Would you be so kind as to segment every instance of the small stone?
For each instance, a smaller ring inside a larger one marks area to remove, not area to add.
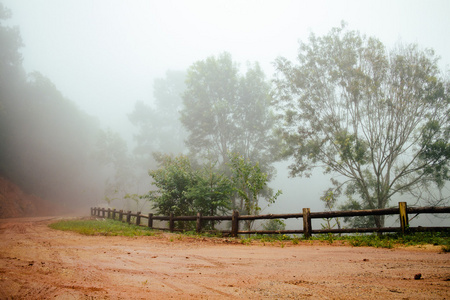
[[[422,274],[420,273],[416,274],[415,273],[414,279],[416,280],[420,280],[422,276]]]

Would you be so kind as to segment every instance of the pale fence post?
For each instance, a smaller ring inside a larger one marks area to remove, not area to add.
[[[400,222],[402,234],[403,234],[408,231],[409,227],[409,223],[407,209],[407,203],[405,202],[399,202],[399,206]]]
[[[303,208],[303,229],[305,238],[307,239],[311,237],[312,225],[311,223],[310,208]]]

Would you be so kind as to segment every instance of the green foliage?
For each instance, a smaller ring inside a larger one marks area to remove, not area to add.
[[[319,37],[311,34],[308,43],[301,43],[297,65],[283,58],[276,60],[277,76],[275,80],[274,99],[275,110],[279,113],[277,131],[282,139],[285,158],[292,156],[296,160],[290,167],[292,176],[309,176],[315,167],[325,167],[325,172],[334,174],[333,178],[342,178],[342,183],[334,179],[331,191],[336,195],[359,202],[361,207],[373,209],[386,207],[393,196],[400,193],[409,193],[422,200],[435,187],[439,190],[427,199],[433,205],[444,204],[450,199],[440,192],[449,178],[450,99],[448,79],[441,74],[433,51],[419,49],[417,45],[401,45],[389,52],[377,38],[362,36],[359,32],[346,30],[343,24],[340,28],[333,28],[329,34]],[[384,226],[384,218],[375,217],[375,226]]]
[[[233,189],[241,201],[240,202],[239,209],[241,213],[253,215],[257,214],[261,209],[259,205],[259,196],[261,196],[268,181],[268,177],[266,173],[262,172],[258,163],[253,164],[240,155],[235,153],[230,155],[230,163],[229,163],[232,174]],[[280,189],[275,195],[266,198],[268,203],[274,203],[277,198],[281,193]],[[252,222],[248,221],[247,226],[250,230]]]
[[[153,183],[157,189],[148,193],[145,197],[154,202],[154,207],[159,214],[168,215],[173,212],[175,216],[188,215],[196,215],[199,211],[203,215],[213,215],[224,214],[232,208],[231,201],[233,195],[241,200],[240,211],[249,214],[256,214],[260,209],[258,204],[259,198],[267,183],[267,175],[261,171],[258,164],[252,164],[235,153],[230,159],[230,165],[231,179],[216,169],[214,164],[205,165],[201,168],[194,168],[189,157],[182,155],[177,156],[163,155],[159,156],[160,168],[148,172],[153,179]],[[269,203],[273,203],[281,192],[268,199]],[[215,229],[212,221],[210,228]],[[187,224],[185,221],[180,224]]]
[[[329,211],[333,211],[339,195],[339,191],[333,191],[333,189],[329,189],[324,192],[324,195],[320,198],[325,204],[325,209]],[[321,224],[323,229],[331,229],[337,226],[340,230],[341,226],[340,219],[338,218],[334,218],[335,222],[333,225],[332,222],[333,218],[325,218],[326,224],[327,225]]]
[[[197,210],[197,212],[201,212],[204,215],[215,215],[224,213],[230,209],[230,199],[232,191],[231,181],[223,175],[218,173],[211,164],[196,172],[196,181],[194,186],[190,187],[186,193],[186,195],[189,199],[193,199],[193,203]]]
[[[376,227],[375,220],[374,216],[358,216],[354,217],[345,217],[343,218],[344,222],[348,225],[349,228],[372,228]],[[346,201],[343,205],[339,206],[340,211],[341,210],[359,210],[368,209],[368,207],[362,207],[361,203],[350,198],[350,199]]]
[[[175,216],[186,215],[194,215],[196,212],[194,207],[192,198],[187,197],[186,193],[196,182],[196,176],[188,157],[182,155],[175,157],[165,155],[160,158],[160,168],[158,169],[149,171],[149,175],[153,178],[153,183],[157,189],[156,191],[151,191],[149,195],[150,199],[155,202],[155,207],[160,214],[167,215],[173,212]]]
[[[106,236],[127,236],[131,237],[138,236],[151,236],[155,235],[154,231],[146,227],[142,227],[108,219],[102,219],[98,220],[64,220],[53,223],[48,226],[54,229],[66,231],[73,231],[81,234],[95,236],[99,235]]]
[[[286,224],[284,221],[277,219],[273,219],[266,221],[263,225],[264,230],[271,231],[280,231],[285,230],[286,226]]]
[[[263,225],[263,229],[269,231],[280,231],[285,230],[286,226],[286,224],[284,221],[277,219],[273,219],[266,221]],[[272,238],[278,238],[279,236],[284,237],[286,237],[286,235],[274,234],[268,234],[267,237]]]
[[[223,213],[229,209],[232,189],[230,180],[214,170],[213,166],[199,170],[192,167],[190,159],[186,156],[181,155],[174,157],[167,155],[159,157],[160,165],[160,169],[149,171],[149,175],[152,177],[157,190],[149,192],[147,196],[150,200],[154,202],[154,207],[159,214],[168,215],[173,212],[175,216],[186,215],[196,215],[199,211],[204,215],[215,215]],[[211,227],[214,228],[214,223],[211,223]],[[187,222],[180,222],[183,225]]]

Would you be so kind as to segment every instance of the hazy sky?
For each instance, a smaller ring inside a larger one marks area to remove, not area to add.
[[[27,72],[36,70],[50,78],[66,97],[74,101],[84,110],[99,117],[104,124],[112,126],[117,123],[117,118],[124,120],[137,100],[151,101],[153,79],[164,77],[167,70],[183,70],[196,61],[226,51],[231,53],[234,60],[244,66],[247,61],[257,61],[263,66],[269,79],[273,72],[271,64],[279,55],[293,59],[298,50],[298,40],[306,40],[310,32],[324,34],[344,20],[348,23],[348,27],[379,38],[387,45],[392,45],[401,40],[408,43],[415,42],[424,47],[433,47],[442,58],[442,66],[450,65],[450,40],[448,31],[450,27],[450,0],[404,1],[337,1],[262,1],[234,0],[218,1],[209,0],[203,1],[76,0],[0,0],[13,11],[13,17],[7,24],[19,26],[25,45],[22,51]]]
[[[376,36],[390,48],[397,42],[417,43],[422,47],[433,48],[442,58],[440,65],[448,71],[450,63],[450,0],[397,1],[393,0],[351,1],[285,1],[281,0],[267,1],[230,0],[222,1],[204,0],[169,1],[109,0],[0,0],[6,6],[12,10],[13,18],[6,23],[19,26],[25,45],[22,51],[24,58],[24,66],[27,72],[37,70],[52,80],[61,92],[88,113],[97,116],[105,126],[109,126],[123,134],[125,129],[129,129],[126,114],[131,112],[136,100],[151,102],[153,79],[164,77],[167,70],[184,70],[194,62],[225,51],[230,52],[234,60],[244,66],[247,61],[259,61],[270,79],[273,72],[271,63],[280,55],[294,60],[298,47],[298,40],[306,41],[311,31],[319,35],[327,33],[332,27],[339,26],[342,20],[348,22],[348,28],[372,36]],[[318,198],[322,188],[314,188],[308,179],[278,182],[273,188],[289,189],[295,181],[296,190],[291,192],[290,198],[310,198],[315,200],[316,211],[322,206]],[[299,201],[293,209],[298,210],[306,206]],[[279,173],[278,179],[285,179],[287,172]],[[323,180],[320,184],[328,186],[328,180]]]

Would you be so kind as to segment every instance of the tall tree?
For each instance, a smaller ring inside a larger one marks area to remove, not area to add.
[[[181,116],[181,120],[189,133],[187,141],[191,154],[199,158],[218,162],[218,167],[231,173],[229,162],[230,153],[239,153],[247,161],[253,164],[257,164],[268,177],[269,182],[275,170],[271,165],[275,159],[274,150],[277,141],[273,134],[274,118],[270,105],[270,86],[266,80],[263,72],[257,63],[249,64],[244,75],[239,72],[239,67],[233,62],[230,53],[224,53],[216,57],[209,57],[205,60],[196,62],[189,68],[186,83],[186,91],[183,96],[184,107]],[[268,200],[272,195],[272,190],[265,185],[264,190],[264,195]],[[243,207],[243,198],[239,203],[233,202],[234,208]]]
[[[133,111],[128,117],[131,123],[138,128],[138,132],[135,137],[137,145],[133,152],[140,158],[147,169],[151,167],[152,153],[156,152],[169,153],[181,153],[185,151],[184,141],[186,134],[185,130],[180,121],[180,112],[182,108],[182,100],[181,96],[185,89],[185,73],[180,71],[168,71],[165,78],[154,79],[154,106],[148,105],[143,102],[137,102]]]
[[[188,131],[189,135],[186,142],[191,152],[199,157],[207,157],[218,160],[221,164],[225,164],[228,159],[228,153],[233,147],[233,143],[239,133],[236,123],[236,115],[235,111],[237,106],[239,81],[238,76],[238,69],[228,53],[223,53],[217,58],[213,57],[209,57],[205,60],[196,62],[189,68],[186,81],[187,88],[183,96],[184,107],[181,113],[181,121]]]
[[[309,42],[300,44],[297,66],[283,57],[276,60],[277,75],[276,81],[276,109],[280,114],[279,131],[285,142],[285,155],[295,157],[295,163],[290,166],[292,175],[309,176],[314,167],[325,167],[325,172],[337,175],[332,179],[335,195],[345,193],[348,197],[357,195],[362,208],[385,208],[394,194],[416,191],[432,185],[441,189],[449,178],[450,136],[450,111],[449,82],[441,76],[437,63],[437,59],[432,50],[422,50],[416,45],[399,46],[388,52],[380,41],[372,37],[361,36],[358,32],[346,30],[344,25],[338,28],[333,28],[330,33],[322,37],[311,34]],[[374,217],[375,224],[379,227],[384,226],[384,218]],[[439,198],[438,203],[449,199]]]
[[[217,57],[209,57],[205,60],[194,63],[189,69],[186,82],[187,88],[183,96],[184,106],[181,116],[181,120],[189,133],[187,144],[192,154],[198,157],[208,157],[213,160],[217,160],[224,167],[228,161],[230,152],[238,152],[253,163],[259,162],[265,172],[272,174],[273,170],[269,167],[275,158],[272,152],[275,143],[272,133],[274,120],[270,107],[270,87],[263,72],[257,63],[249,64],[245,75],[240,74],[238,67],[232,60],[231,55],[226,52]]]

